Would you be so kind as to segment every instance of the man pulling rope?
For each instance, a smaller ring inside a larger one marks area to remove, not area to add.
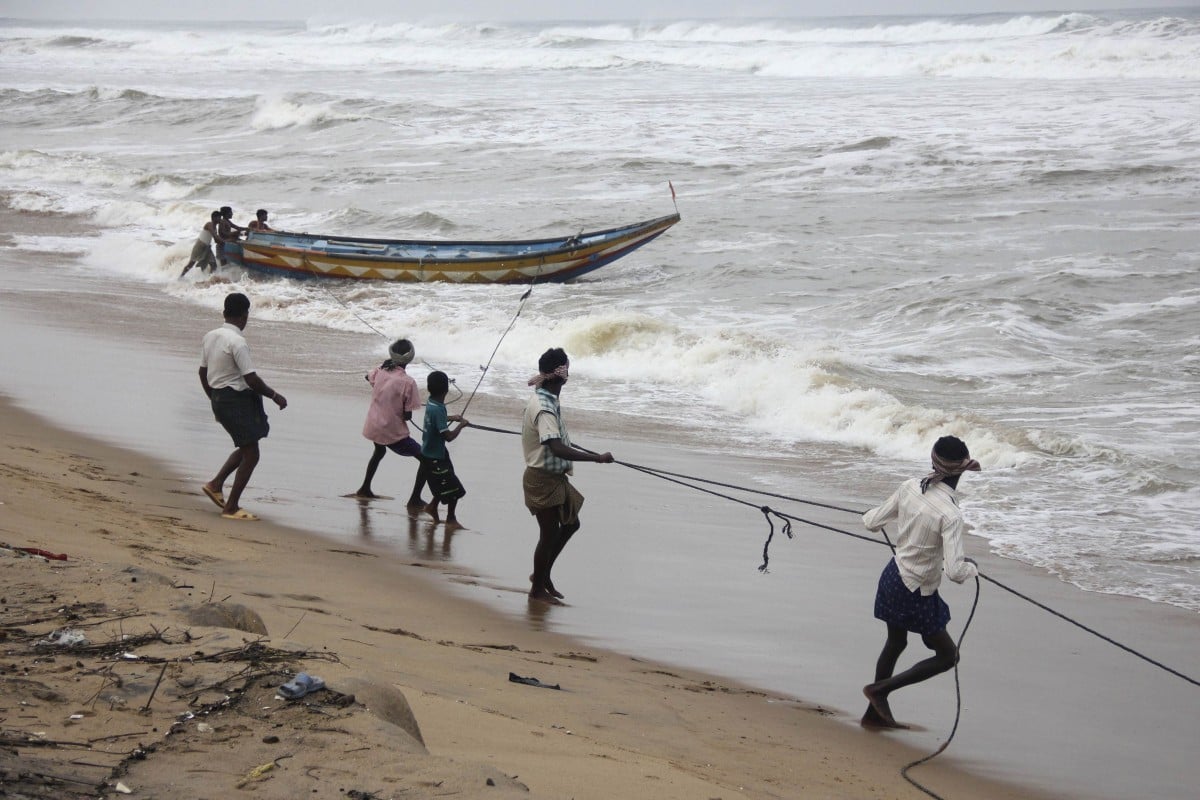
[[[866,728],[906,728],[894,719],[887,697],[896,690],[931,678],[956,666],[959,650],[945,628],[950,620],[950,610],[937,591],[943,572],[958,584],[979,574],[975,562],[962,553],[963,518],[958,506],[956,487],[963,472],[980,470],[980,464],[970,457],[966,444],[956,437],[946,435],[937,440],[932,451],[932,471],[924,478],[906,480],[886,502],[862,515],[867,530],[878,531],[891,521],[897,521],[899,530],[894,555],[880,576],[873,615],[887,624],[887,638],[876,664],[875,681],[862,689],[870,703],[860,723]],[[897,661],[907,645],[909,631],[919,634],[934,655],[893,676]]]

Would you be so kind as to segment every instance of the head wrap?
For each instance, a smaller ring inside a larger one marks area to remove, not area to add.
[[[546,373],[540,372],[528,379],[528,386],[540,387],[547,380],[560,378],[565,382],[568,378],[569,364],[564,364],[555,368],[552,372]]]
[[[395,365],[400,366],[404,366],[410,363],[415,356],[415,349],[409,342],[407,351],[399,349],[402,339],[392,344],[389,348],[389,360]]]
[[[934,470],[921,481],[921,490],[923,494],[930,486],[942,481],[947,478],[960,475],[967,471],[980,471],[981,467],[978,461],[971,458],[957,459],[947,459],[940,456],[935,449],[931,453],[932,469]]]

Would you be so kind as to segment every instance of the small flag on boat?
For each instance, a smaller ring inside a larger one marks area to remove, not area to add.
[[[673,184],[669,179],[668,183],[671,193],[673,202],[677,201],[676,200],[676,193],[673,186]]]

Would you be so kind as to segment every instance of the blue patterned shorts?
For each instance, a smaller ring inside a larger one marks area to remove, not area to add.
[[[900,576],[896,562],[892,558],[881,574],[874,605],[874,616],[884,622],[924,636],[938,633],[946,628],[951,618],[949,608],[937,592],[927,596],[921,594],[920,589],[909,591]]]

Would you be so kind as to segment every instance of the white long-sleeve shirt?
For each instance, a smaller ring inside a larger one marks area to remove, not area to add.
[[[938,588],[943,572],[955,582],[960,583],[979,574],[975,565],[964,560],[962,540],[963,521],[955,490],[941,482],[933,484],[922,495],[919,479],[912,479],[903,483],[887,501],[863,515],[863,522],[868,530],[877,531],[892,521],[898,521],[895,558],[899,573],[906,587],[911,591],[919,589],[924,596],[930,595]]]

